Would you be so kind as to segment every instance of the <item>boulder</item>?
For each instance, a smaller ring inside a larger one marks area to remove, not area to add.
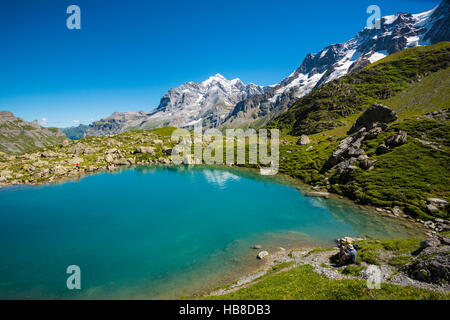
[[[439,209],[435,206],[431,204],[427,204],[427,206],[426,206],[428,211],[431,212],[439,211]]]
[[[352,127],[347,134],[352,134],[358,132],[362,128],[373,128],[375,123],[387,124],[396,121],[398,118],[396,112],[389,108],[380,104],[376,104],[376,103],[371,106],[360,116]]]
[[[399,133],[392,136],[386,140],[386,145],[392,148],[400,146],[406,143],[407,143],[407,134],[405,131],[401,130],[398,132]]]
[[[57,157],[58,155],[58,154],[52,151],[46,151],[42,153],[41,156],[41,157],[46,158]]]
[[[107,154],[105,157],[105,161],[109,163],[114,161],[115,157],[111,154]]]
[[[378,146],[376,150],[376,154],[379,155],[385,154],[389,152],[389,148],[384,144],[382,144]]]
[[[311,143],[311,142],[310,138],[306,135],[302,135],[299,139],[298,138],[297,145],[307,145]]]
[[[256,249],[260,249],[263,247],[260,245],[253,245],[252,248],[256,250]]]
[[[362,161],[361,161],[360,165],[362,169],[367,170],[374,166],[374,164],[378,161],[376,160],[372,160],[366,159]]]
[[[368,132],[366,136],[366,140],[371,140],[376,138],[383,130],[381,127],[377,126],[376,127],[372,129],[369,131]]]
[[[442,236],[438,236],[439,240],[440,240],[441,244],[446,245],[450,245],[450,238],[448,237]]]
[[[433,229],[435,228],[435,224],[431,221],[426,221],[424,224],[424,226],[428,228]]]
[[[402,215],[404,214],[402,210],[402,208],[401,210],[398,206],[394,206],[396,207],[392,208],[392,211],[394,215]]]
[[[131,163],[128,159],[124,158],[122,158],[112,161],[112,164],[116,165],[125,166],[130,165]]]
[[[435,198],[431,198],[427,199],[428,204],[430,204],[436,207],[445,207],[447,205],[447,201],[443,199]]]
[[[162,150],[165,155],[171,155],[172,153],[172,151],[173,149],[169,147],[165,146],[164,147],[163,145]]]
[[[356,166],[353,165],[357,162],[357,159],[352,157],[352,158],[346,160],[340,163],[336,166],[338,173],[342,173],[348,171],[356,169]]]
[[[441,241],[437,238],[429,238],[424,240],[420,243],[420,247],[423,249],[430,247],[436,247],[440,245],[441,243]]]
[[[154,155],[156,149],[153,147],[139,146],[138,148],[137,146],[134,152],[135,153],[150,154]]]
[[[258,253],[257,258],[261,260],[269,256],[269,253],[266,251],[262,251]]]

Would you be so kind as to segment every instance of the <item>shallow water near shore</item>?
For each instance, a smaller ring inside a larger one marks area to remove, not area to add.
[[[234,280],[264,263],[255,259],[257,252],[251,248],[253,244],[260,244],[265,249],[271,251],[279,247],[290,248],[322,246],[332,246],[335,238],[343,236],[389,238],[423,236],[422,232],[407,222],[362,210],[350,202],[335,198],[327,199],[307,196],[297,190],[303,188],[291,179],[279,177],[262,177],[250,170],[199,166],[191,168],[183,167],[139,167],[112,173],[102,173],[85,177],[81,180],[52,185],[11,187],[0,190],[0,299],[94,299],[173,298],[205,291]],[[68,290],[66,286],[66,267],[77,264],[81,269],[81,290]]]

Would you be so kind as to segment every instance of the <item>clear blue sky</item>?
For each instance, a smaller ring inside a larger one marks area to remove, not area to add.
[[[383,16],[400,12],[423,12],[439,4],[440,0],[349,0],[345,1],[261,0],[184,0],[180,1],[170,0],[0,0],[0,110],[8,110],[27,120],[47,119],[46,125],[62,127],[74,125],[78,121],[86,124],[117,111],[151,110],[157,106],[161,97],[171,88],[188,81],[202,81],[219,72],[230,79],[239,77],[245,82],[267,85],[277,83],[296,69],[308,52],[314,53],[329,44],[347,41],[365,26],[367,18],[366,9],[371,3],[380,6]],[[81,9],[81,30],[68,30],[66,26],[66,7],[76,3]]]

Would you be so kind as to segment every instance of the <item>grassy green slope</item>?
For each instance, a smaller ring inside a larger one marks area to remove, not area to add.
[[[394,97],[387,100],[383,101],[384,104],[395,110],[399,113],[401,118],[417,115],[437,110],[443,108],[450,108],[450,68],[448,68],[443,70],[433,73],[408,88]]]

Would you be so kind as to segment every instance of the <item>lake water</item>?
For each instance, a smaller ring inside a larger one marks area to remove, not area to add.
[[[348,201],[303,196],[290,179],[259,176],[251,171],[208,167],[185,168],[146,167],[125,170],[114,173],[102,173],[85,177],[79,181],[70,181],[60,184],[40,186],[25,186],[0,189],[0,298],[61,299],[78,299],[175,298],[215,287],[235,280],[241,275],[261,265],[255,258],[257,252],[250,247],[255,243],[271,250],[280,246],[290,248],[305,246],[332,246],[334,239],[341,236],[404,237],[422,234],[404,222],[363,211]],[[66,286],[66,267],[77,264],[81,269],[81,290],[68,290]]]

